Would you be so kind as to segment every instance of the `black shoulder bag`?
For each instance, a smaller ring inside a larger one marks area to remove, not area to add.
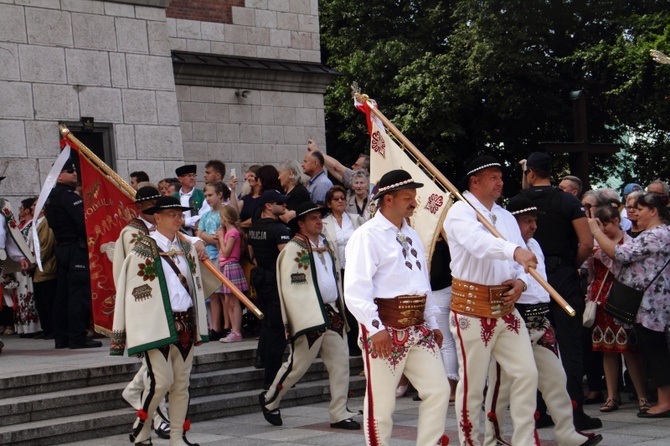
[[[613,280],[610,291],[604,310],[608,314],[614,318],[628,324],[634,324],[643,296],[646,291],[657,278],[670,262],[670,257],[647,286],[642,290],[638,290],[627,285],[621,282],[616,278]]]

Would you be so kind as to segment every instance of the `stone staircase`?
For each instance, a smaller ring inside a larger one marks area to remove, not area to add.
[[[37,373],[0,379],[0,445],[25,446],[58,444],[129,433],[136,414],[121,398],[121,392],[139,368],[139,362],[127,362],[123,364],[86,367],[65,371]],[[255,343],[246,343],[237,350],[196,353],[190,384],[191,402],[189,416],[193,422],[259,411],[259,422],[263,422],[258,405],[257,396],[262,386],[263,371],[254,368]],[[283,399],[282,408],[330,400],[327,373],[320,358],[310,368],[304,377]],[[364,392],[364,378],[358,375],[363,365],[359,357],[350,359],[351,375],[351,391],[358,396]]]

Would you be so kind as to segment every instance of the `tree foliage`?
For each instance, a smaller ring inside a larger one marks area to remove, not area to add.
[[[320,1],[323,62],[343,74],[329,88],[325,99],[328,152],[347,162],[369,147],[363,116],[351,105],[349,84],[354,81],[379,104],[379,108],[420,150],[449,177],[459,179],[465,163],[477,154],[492,153],[510,166],[537,149],[542,141],[573,141],[573,119],[570,91],[583,89],[587,95],[589,138],[591,142],[622,142],[626,149],[616,156],[591,156],[591,182],[603,181],[614,175],[646,183],[657,177],[670,177],[670,93],[670,65],[659,65],[650,58],[649,49],[670,50],[670,14],[666,1],[576,0],[568,2],[553,0],[468,0],[450,1],[428,0],[367,0],[324,0]],[[568,171],[568,156],[556,154],[557,165]],[[506,193],[515,192],[519,172]]]

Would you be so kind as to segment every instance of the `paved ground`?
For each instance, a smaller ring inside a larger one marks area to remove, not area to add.
[[[189,441],[198,443],[202,446],[259,446],[263,445],[282,446],[318,445],[325,446],[341,446],[364,445],[362,431],[349,432],[330,428],[328,422],[328,403],[320,403],[312,405],[290,408],[282,410],[284,425],[280,427],[274,427],[265,422],[260,412],[203,422],[192,423],[192,432],[188,437]],[[618,412],[602,415],[604,427],[599,431],[604,437],[603,446],[641,445],[646,446],[667,446],[670,442],[670,419],[651,421],[637,418],[634,403],[624,405]],[[418,403],[406,397],[397,401],[392,446],[415,446]],[[99,446],[125,446],[129,444],[127,435],[100,438],[94,443]],[[452,406],[449,413],[447,423],[447,433],[453,446],[457,444],[456,425]],[[552,429],[541,429],[539,433],[544,446],[555,446]],[[362,407],[362,398],[353,398],[349,404],[350,409]],[[168,445],[168,441],[154,438],[153,443],[160,446]],[[90,441],[67,444],[70,446],[92,445]],[[598,408],[588,409],[593,416]],[[508,421],[507,430],[512,429]]]
[[[285,423],[282,427],[274,427],[265,422],[261,413],[247,414],[203,422],[194,422],[188,439],[203,446],[225,445],[230,446],[295,446],[308,445],[339,446],[362,445],[364,441],[361,431],[350,432],[331,429],[328,424],[328,403],[320,403],[312,405],[285,409],[281,412]],[[75,369],[86,365],[97,366],[137,361],[133,358],[109,357],[108,352],[108,341],[104,338],[105,348],[82,350],[54,350],[52,341],[25,340],[14,336],[2,339],[6,345],[0,357],[0,378],[47,371]],[[604,436],[603,446],[641,445],[646,446],[666,446],[670,444],[670,419],[648,420],[637,418],[636,403],[626,401],[619,411],[601,415],[596,406],[586,406],[590,415],[601,417],[604,426],[599,432]],[[415,445],[418,402],[406,397],[397,401],[392,446]],[[129,445],[127,434],[68,444],[68,446],[116,446]],[[242,343],[231,344],[211,343],[199,348],[197,352],[207,352],[248,348],[255,345],[255,341],[249,340]],[[453,405],[449,411],[447,422],[447,434],[451,439],[451,444],[457,444],[456,426]],[[555,446],[552,429],[541,429],[539,433],[544,445]],[[362,408],[362,398],[353,398],[348,405],[352,410]],[[168,445],[168,441],[154,438],[154,444],[160,446]],[[508,419],[505,430],[509,433],[511,426]]]

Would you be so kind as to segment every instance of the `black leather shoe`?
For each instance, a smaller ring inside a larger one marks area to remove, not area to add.
[[[359,423],[351,419],[346,419],[336,423],[331,423],[330,426],[332,428],[342,429],[349,430],[359,430],[361,426],[360,425]]]
[[[157,428],[155,428],[155,432],[158,437],[162,439],[170,439],[170,425],[164,422],[161,422]]]
[[[574,412],[574,424],[577,431],[591,430],[596,429],[602,428],[602,421],[598,418],[588,416],[585,412]]]
[[[603,439],[602,435],[598,434],[589,434],[591,435],[586,435],[589,437],[587,441],[581,444],[581,446],[593,446],[599,444]]]
[[[279,409],[272,411],[268,410],[265,406],[265,398],[266,392],[262,392],[258,397],[261,408],[265,419],[271,424],[277,426],[281,426],[283,423]]]
[[[583,403],[585,405],[590,405],[594,404],[603,403],[604,401],[604,397],[602,393],[601,393],[596,396],[591,398],[588,397],[584,398]]]
[[[68,342],[66,341],[55,340],[55,349],[61,349],[68,348]]]
[[[73,349],[97,348],[102,346],[102,342],[96,340],[88,339],[82,343],[76,343],[70,342],[69,345],[69,349]]]
[[[539,415],[535,422],[536,429],[540,429],[552,426],[554,425],[554,422],[552,418],[548,414],[544,413],[544,414]]]

